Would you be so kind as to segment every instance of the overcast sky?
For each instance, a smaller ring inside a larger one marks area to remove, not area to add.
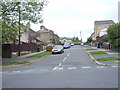
[[[87,39],[91,34],[94,30],[94,21],[99,20],[113,20],[116,24],[118,21],[118,4],[119,0],[47,0],[49,1],[48,5],[44,8],[42,14],[43,12],[43,18],[44,22],[45,23],[36,25],[32,24],[31,27],[32,29],[36,31],[39,30],[40,26],[40,25],[44,25],[47,28],[54,31],[54,33],[59,35],[61,37],[72,37],[76,36],[80,38],[80,30],[82,33],[82,37],[83,41],[86,41]]]

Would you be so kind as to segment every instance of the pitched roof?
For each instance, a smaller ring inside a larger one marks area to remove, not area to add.
[[[37,33],[49,33],[49,31],[47,30],[41,30],[37,31]]]
[[[72,40],[72,38],[66,37],[60,37],[60,40],[67,39],[68,40]]]
[[[95,21],[95,25],[100,25],[111,24],[109,25],[114,24],[113,20],[102,20],[100,21]]]

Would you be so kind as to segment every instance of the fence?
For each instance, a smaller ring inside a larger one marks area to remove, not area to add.
[[[113,51],[120,52],[120,47],[113,47],[112,45],[108,44],[104,44],[103,43],[102,48],[109,49],[111,49]]]
[[[2,44],[2,58],[11,58],[12,56],[12,52],[18,52],[19,50],[19,45],[17,44]],[[33,52],[37,52],[38,51],[38,47],[40,52],[41,51],[43,50],[43,46],[42,45],[38,45],[35,43],[23,43],[21,44],[20,45],[20,52],[24,52],[28,51]]]

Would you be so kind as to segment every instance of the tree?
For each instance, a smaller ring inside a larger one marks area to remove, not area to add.
[[[24,1],[18,2],[14,2],[8,1],[10,2],[4,1],[3,0],[0,4],[0,5],[2,8],[0,11],[0,19],[2,16],[2,40],[3,44],[5,42],[7,42],[11,40],[15,42],[19,36],[18,30],[19,32],[19,26],[21,29],[22,27],[21,32],[24,32],[25,28],[26,28],[24,24],[22,23],[28,22],[37,23],[41,23],[44,21],[40,18],[42,18],[42,16],[41,12],[44,7],[45,6],[47,1],[43,0],[45,1],[43,1],[39,2],[41,1],[36,2],[34,1],[30,2]],[[19,24],[20,22],[20,26]]]
[[[108,35],[112,45],[116,47],[120,46],[120,41],[119,43],[120,39],[120,24],[114,24],[110,26],[107,31]]]
[[[92,37],[90,37],[87,39],[87,43],[91,43],[93,41]]]
[[[106,35],[102,36],[101,39],[103,42],[108,42],[109,41],[109,37],[106,33]]]
[[[77,37],[73,37],[72,41],[75,42],[80,42],[79,38]]]

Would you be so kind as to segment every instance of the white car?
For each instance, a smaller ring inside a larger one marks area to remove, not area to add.
[[[74,46],[74,43],[71,43],[71,46]]]
[[[82,41],[81,45],[83,46],[84,44]]]
[[[60,53],[64,53],[64,49],[63,46],[59,45],[55,45],[52,50],[52,54],[58,53],[62,54]]]

